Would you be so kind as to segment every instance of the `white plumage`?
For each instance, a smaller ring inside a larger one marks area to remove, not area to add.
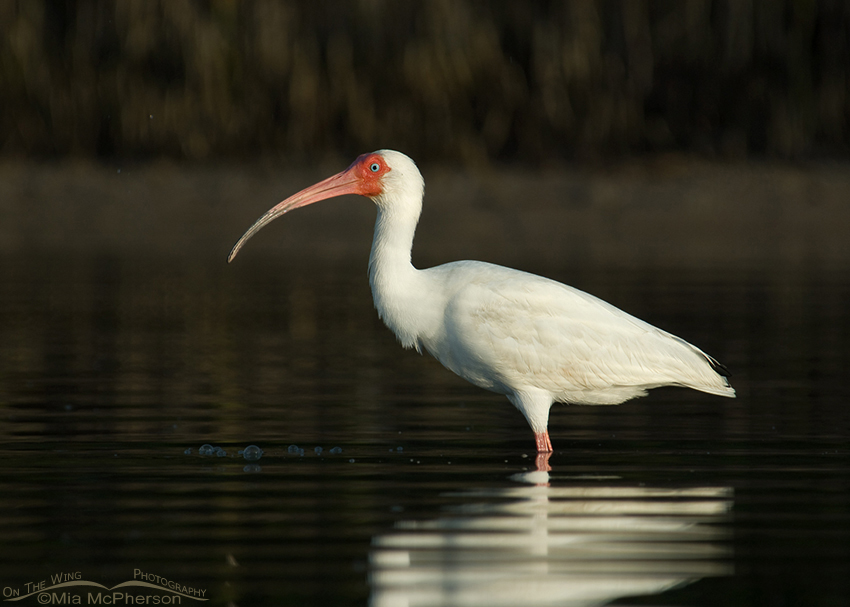
[[[549,410],[553,402],[600,405],[616,404],[645,394],[648,389],[669,385],[682,386],[717,395],[735,397],[735,391],[718,371],[721,367],[714,359],[685,341],[636,318],[591,295],[552,280],[513,269],[476,261],[460,261],[418,271],[411,263],[412,240],[422,207],[424,183],[415,163],[403,154],[386,149],[359,157],[348,169],[279,203],[255,223],[232,249],[229,261],[255,232],[282,213],[330,197],[351,193],[371,197],[378,210],[369,267],[369,277],[377,313],[405,347],[427,351],[449,369],[475,385],[505,395],[524,414],[534,432],[539,452],[552,451],[547,429]]]

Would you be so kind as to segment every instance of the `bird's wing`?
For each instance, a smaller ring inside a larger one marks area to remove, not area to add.
[[[686,342],[628,314],[601,300],[579,290],[545,278],[488,264],[476,264],[475,272],[468,271],[462,286],[453,294],[446,308],[446,365],[462,376],[480,385],[489,377],[495,385],[490,388],[508,392],[523,386],[549,391],[556,400],[601,404],[613,404],[644,393],[644,389],[669,384],[685,385],[699,389],[723,388],[725,380],[713,371],[706,355]]]

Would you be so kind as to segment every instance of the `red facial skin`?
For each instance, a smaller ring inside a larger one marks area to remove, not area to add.
[[[359,180],[359,186],[356,193],[368,197],[374,197],[382,193],[381,179],[390,169],[380,154],[374,153],[360,155],[344,173],[350,173]]]

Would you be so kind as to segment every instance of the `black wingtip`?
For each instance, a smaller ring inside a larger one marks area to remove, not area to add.
[[[722,376],[728,378],[732,377],[731,373],[727,367],[712,357],[708,356],[707,359],[713,370]]]

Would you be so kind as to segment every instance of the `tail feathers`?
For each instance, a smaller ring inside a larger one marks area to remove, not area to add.
[[[696,389],[710,394],[732,398],[736,398],[736,392],[727,379],[732,376],[728,369],[721,363],[712,357],[700,351],[701,353],[722,382],[722,385],[708,386],[692,386]]]
[[[726,385],[721,387],[707,386],[688,386],[694,389],[710,394],[720,396],[731,398],[736,398],[736,390],[723,378]]]

